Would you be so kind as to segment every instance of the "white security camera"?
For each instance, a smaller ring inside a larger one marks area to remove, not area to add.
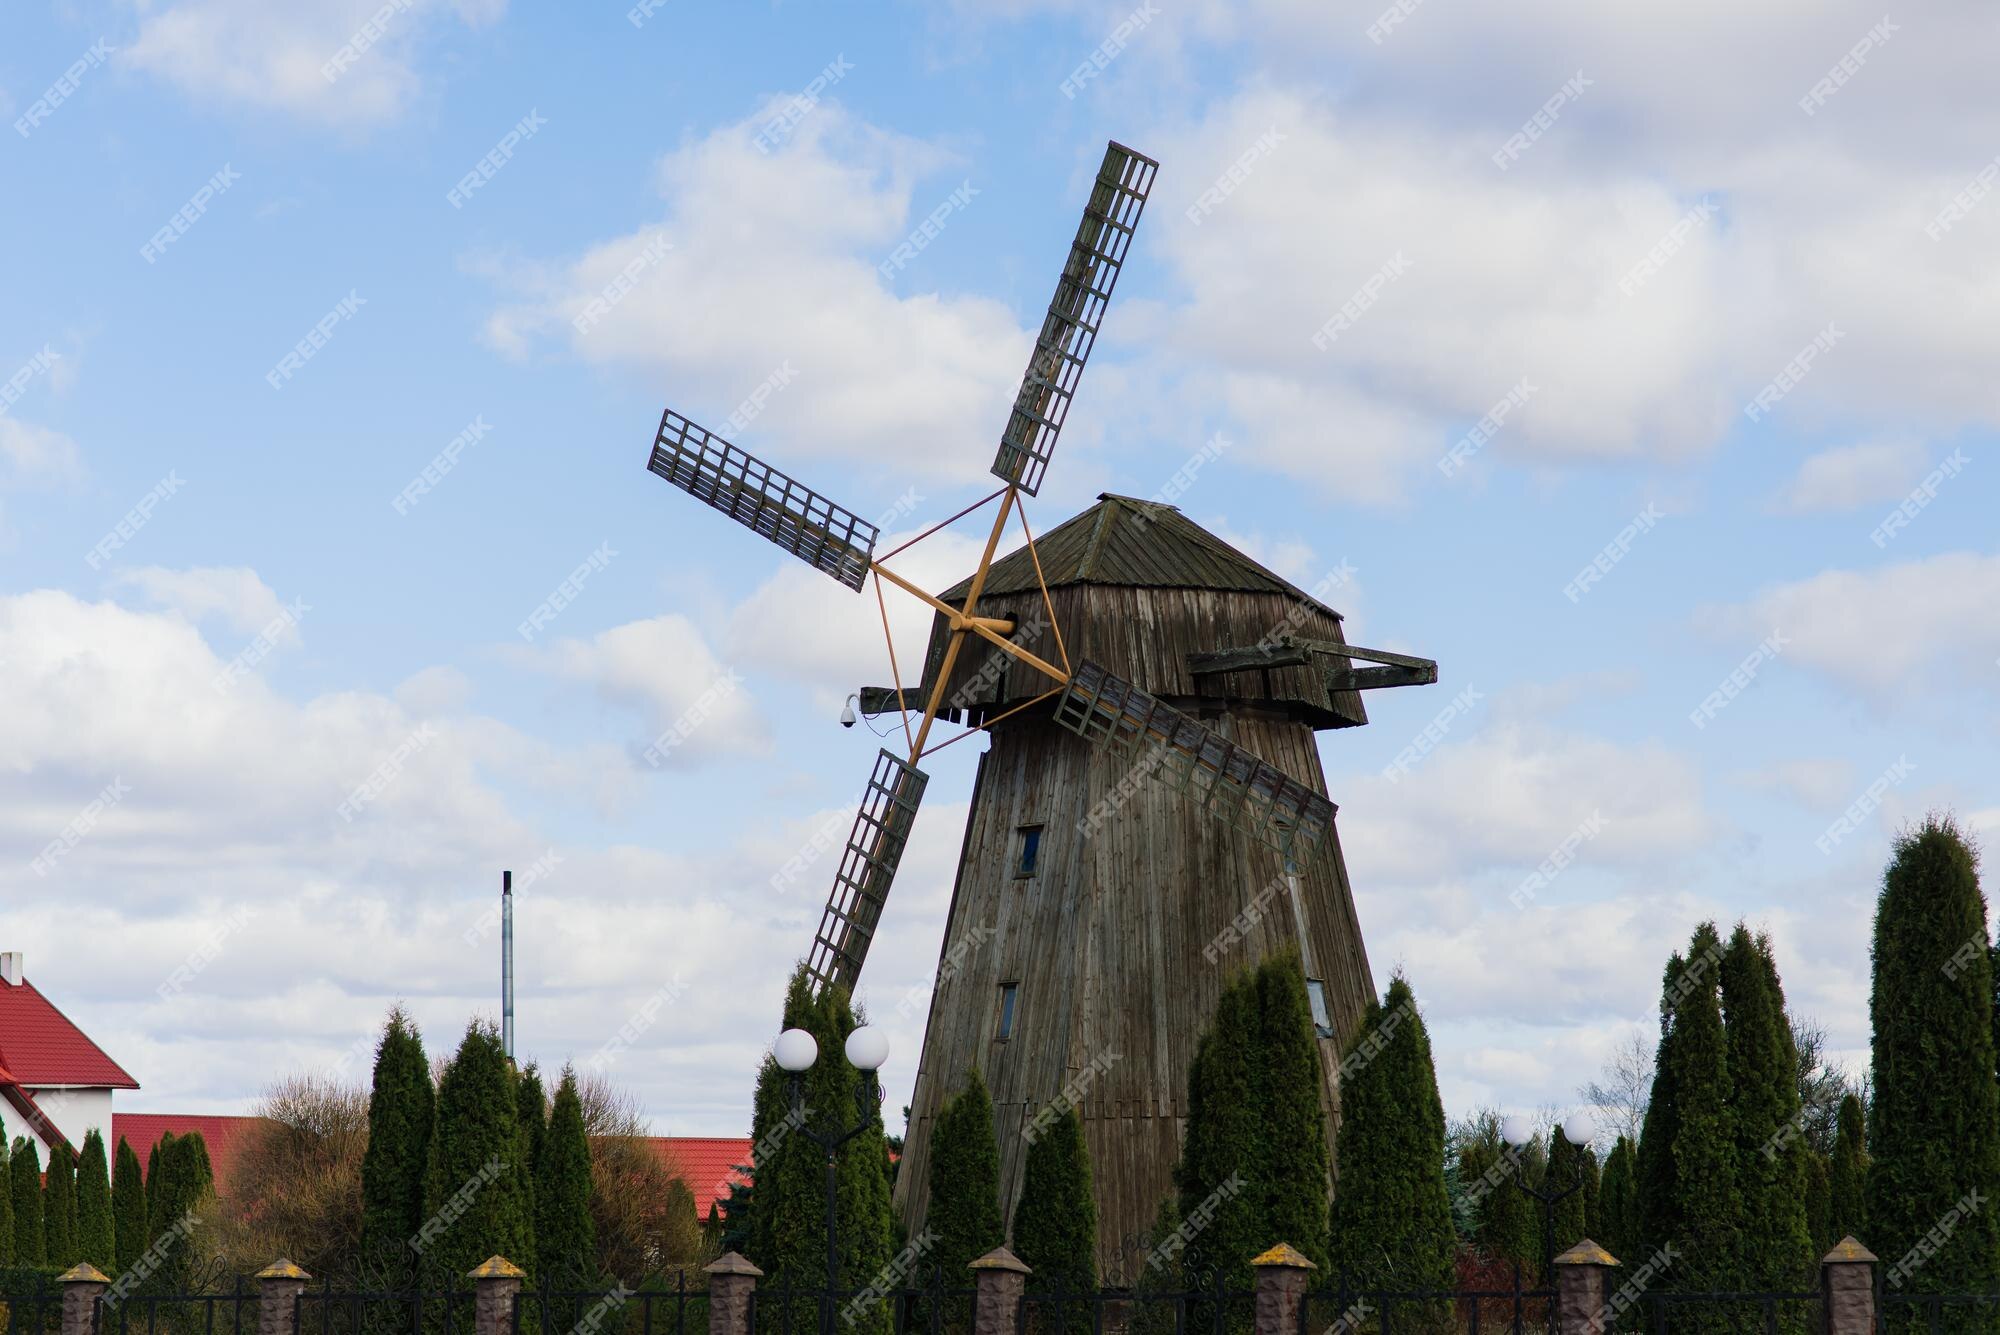
[[[842,728],[852,728],[855,724],[857,716],[854,707],[858,695],[850,694],[843,706],[839,720]]]

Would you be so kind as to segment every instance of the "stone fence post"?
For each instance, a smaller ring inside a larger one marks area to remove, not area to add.
[[[288,1259],[280,1258],[265,1268],[256,1275],[259,1286],[258,1321],[258,1335],[293,1335],[296,1326],[298,1300],[310,1278],[307,1272]]]
[[[1304,1298],[1314,1263],[1288,1244],[1281,1242],[1250,1261],[1254,1271],[1254,1335],[1299,1335]]]
[[[61,1286],[61,1335],[93,1335],[97,1303],[110,1285],[110,1279],[89,1263],[80,1263],[58,1277],[57,1281]]]
[[[1876,1317],[1875,1266],[1878,1258],[1850,1235],[1842,1239],[1822,1260],[1821,1269],[1828,1335],[1874,1335]]]
[[[1611,1271],[1621,1263],[1593,1241],[1586,1239],[1554,1258],[1558,1335],[1602,1335],[1609,1322],[1611,1298]]]
[[[969,1267],[975,1274],[974,1335],[1016,1335],[1020,1329],[1026,1276],[1032,1272],[1029,1267],[1005,1247],[1000,1246],[972,1262]]]
[[[515,1303],[526,1273],[515,1264],[496,1254],[469,1272],[467,1277],[474,1281],[474,1335],[511,1335]]]
[[[739,1253],[730,1251],[704,1268],[708,1277],[709,1335],[749,1335],[751,1327],[751,1305],[756,1283],[764,1273]]]

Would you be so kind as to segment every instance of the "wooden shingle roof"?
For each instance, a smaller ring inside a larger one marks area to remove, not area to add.
[[[1102,492],[1098,504],[1040,536],[1035,543],[1043,577],[1050,588],[1075,584],[1277,593],[1293,596],[1338,617],[1339,613],[1191,521],[1172,505]],[[1038,588],[1034,559],[1024,546],[992,565],[983,592],[997,594],[1029,592]],[[946,602],[962,602],[969,587],[969,577],[939,596]]]

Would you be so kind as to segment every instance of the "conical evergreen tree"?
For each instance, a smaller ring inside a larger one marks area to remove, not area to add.
[[[211,1167],[203,1137],[197,1131],[162,1139],[159,1158],[159,1185],[148,1191],[149,1214],[155,1204],[160,1222],[151,1244],[159,1262],[149,1281],[153,1293],[189,1293],[197,1270],[198,1243],[196,1234],[203,1220],[212,1217],[214,1193]]]
[[[517,1105],[517,1127],[521,1143],[519,1173],[523,1205],[528,1225],[528,1252],[534,1259],[534,1273],[539,1275],[538,1209],[535,1198],[542,1145],[547,1127],[549,1103],[536,1063],[532,1062],[515,1073],[513,1080]],[[532,1263],[522,1263],[525,1269]]]
[[[148,1242],[161,1234],[167,1226],[162,1214],[168,1207],[172,1194],[165,1165],[175,1136],[171,1131],[162,1133],[148,1152],[145,1175]]]
[[[34,1142],[23,1137],[15,1139],[10,1158],[10,1181],[13,1209],[15,1265],[38,1266],[45,1264],[45,1238],[39,1156]]]
[[[1629,1138],[1620,1135],[1604,1164],[1599,1200],[1599,1220],[1594,1227],[1594,1239],[1628,1267],[1637,1269],[1642,1260],[1634,1255],[1639,1247],[1634,1148]]]
[[[575,1072],[565,1067],[555,1096],[552,1115],[540,1141],[540,1152],[535,1171],[536,1245],[545,1285],[559,1289],[590,1288],[598,1283],[594,1224],[590,1209],[591,1159]]]
[[[1736,1192],[1740,1203],[1736,1287],[1749,1290],[1792,1291],[1807,1285],[1818,1269],[1806,1216],[1805,1140],[1801,1130],[1796,1056],[1768,938],[1755,939],[1740,923],[1729,938],[1718,974],[1726,1033]]]
[[[1602,1166],[1593,1146],[1585,1146],[1582,1151],[1582,1165],[1583,1187],[1580,1193],[1583,1205],[1581,1226],[1583,1236],[1595,1240],[1602,1227],[1601,1208],[1601,1178]]]
[[[509,1064],[492,1023],[474,1020],[437,1086],[436,1123],[427,1164],[424,1219],[416,1241],[429,1282],[441,1289],[463,1285],[466,1273],[496,1253],[510,1260],[528,1254],[529,1230],[522,1193],[517,1105]]]
[[[968,1272],[969,1264],[1004,1242],[1005,1226],[999,1201],[999,1163],[991,1100],[982,1078],[974,1067],[964,1087],[947,1101],[932,1132],[928,1206],[923,1228],[935,1237],[929,1254],[951,1283]]]
[[[1328,1264],[1329,1182],[1330,1147],[1326,1144],[1322,1105],[1323,1064],[1300,955],[1296,950],[1281,953],[1261,963],[1256,974],[1258,1014],[1257,1079],[1254,1089],[1262,1132],[1257,1141],[1255,1197],[1266,1238],[1286,1241],[1322,1269]],[[1432,1162],[1442,1182],[1442,1112],[1439,1108]],[[1406,1062],[1414,1096],[1419,1097],[1420,1072]],[[1415,1010],[1405,982],[1404,997]],[[1421,1267],[1428,1257],[1411,1262]]]
[[[120,1136],[114,1163],[112,1202],[117,1274],[126,1272],[140,1260],[150,1242],[148,1208],[139,1158],[126,1139]]]
[[[1500,1139],[1497,1120],[1488,1118],[1461,1151],[1460,1166],[1472,1200],[1472,1241],[1477,1250],[1491,1260],[1518,1266],[1526,1283],[1535,1284],[1542,1256],[1539,1207],[1521,1188],[1522,1175],[1530,1170],[1523,1147],[1506,1146]]]
[[[421,1036],[407,1012],[399,1005],[390,1012],[376,1049],[368,1111],[368,1140],[362,1163],[362,1210],[359,1266],[364,1287],[386,1290],[408,1289],[415,1284],[417,1252],[410,1246],[425,1221],[424,1200],[430,1141],[433,1133],[435,1097]],[[383,1321],[398,1319],[384,1304]]]
[[[78,1261],[76,1182],[74,1154],[65,1146],[52,1147],[43,1190],[45,1264],[66,1270]]]
[[[1549,1136],[1550,1145],[1545,1187],[1550,1190],[1571,1192],[1556,1204],[1554,1246],[1557,1256],[1588,1235],[1586,1185],[1584,1159],[1593,1157],[1591,1151],[1568,1140],[1559,1125],[1551,1128]]]
[[[1928,1293],[1991,1289],[2000,1278],[2000,1211],[1985,1203],[2000,1198],[2000,1102],[1996,1102],[1995,1057],[1991,1010],[1994,987],[1987,948],[1986,905],[1978,880],[1975,853],[1949,819],[1932,817],[1897,841],[1878,904],[1873,942],[1873,1099],[1868,1130],[1867,1243],[1884,1260],[1884,1281],[1892,1291]],[[1920,1240],[1935,1254],[1918,1253],[1919,1265],[1903,1264]],[[1955,1220],[1947,1237],[1935,1241],[1947,1216]]]
[[[1380,1002],[1371,1003],[1341,1062],[1339,1127],[1336,1142],[1336,1187],[1329,1218],[1331,1272],[1358,1286],[1399,1290],[1452,1288],[1455,1233],[1444,1174],[1445,1122],[1428,1034],[1407,979],[1398,972]]]
[[[77,1203],[77,1259],[92,1264],[108,1274],[116,1271],[117,1259],[110,1180],[104,1142],[100,1133],[93,1128],[85,1137],[78,1163],[76,1187]]]
[[[1060,1116],[1039,1133],[1027,1149],[1021,1191],[1012,1220],[1011,1249],[1031,1269],[1026,1281],[1030,1294],[1095,1294],[1099,1284],[1096,1270],[1097,1222],[1089,1158],[1081,1122],[1073,1108],[1065,1107]],[[1072,1335],[1088,1335],[1092,1328],[1091,1304],[1081,1303],[1065,1308],[1060,1328]],[[1040,1327],[1047,1332],[1057,1328],[1055,1322]]]
[[[1675,1005],[1673,1056],[1678,1123],[1673,1152],[1682,1237],[1675,1241],[1688,1258],[1678,1278],[1684,1289],[1735,1289],[1741,1254],[1738,1222],[1744,1216],[1737,1184],[1732,1080],[1717,982],[1723,948],[1713,923],[1703,923],[1691,940],[1681,994]],[[1726,1313],[1700,1313],[1698,1322],[1712,1315],[1721,1322]]]
[[[895,1252],[880,1101],[863,1101],[861,1076],[844,1057],[845,1039],[859,1023],[844,989],[833,988],[817,998],[802,965],[788,984],[782,1027],[810,1031],[818,1044],[818,1059],[799,1079],[802,1107],[812,1126],[844,1129],[865,1121],[865,1129],[843,1147],[837,1157],[836,1228],[841,1246],[837,1288],[857,1292],[880,1278]],[[792,1113],[789,1076],[767,1057],[757,1080],[753,1121],[754,1182],[749,1201],[749,1255],[769,1276],[762,1288],[788,1281],[800,1290],[825,1287],[824,1153],[805,1136],[797,1134],[798,1118]],[[855,1312],[851,1328],[843,1320],[843,1335],[886,1335],[891,1318],[885,1301]],[[784,1303],[758,1303],[760,1327],[771,1332],[786,1329]],[[815,1302],[802,1296],[789,1314],[793,1329],[808,1329],[817,1318]]]
[[[1829,1169],[1829,1234],[1835,1244],[1846,1236],[1860,1237],[1868,1231],[1865,1222],[1865,1195],[1868,1161],[1865,1145],[1865,1122],[1862,1104],[1856,1095],[1848,1094],[1842,1099],[1837,1116],[1837,1138]]]
[[[1249,1259],[1279,1239],[1265,1237],[1252,1188],[1264,1160],[1258,1145],[1266,1129],[1259,1122],[1256,1098],[1258,1014],[1256,978],[1247,971],[1224,986],[1211,1027],[1200,1037],[1190,1065],[1187,1121],[1176,1175],[1178,1219],[1208,1218],[1200,1230],[1186,1229],[1151,1251],[1148,1265],[1164,1267],[1178,1257],[1183,1274],[1198,1288],[1220,1283],[1232,1292],[1250,1285]]]
[[[1655,1050],[1655,1071],[1638,1143],[1634,1148],[1634,1178],[1633,1231],[1627,1243],[1633,1255],[1619,1255],[1628,1266],[1637,1266],[1679,1236],[1681,1215],[1678,1198],[1674,1146],[1679,1129],[1674,1056],[1675,1037],[1674,1008],[1688,965],[1677,951],[1665,967],[1660,1010],[1660,1038]],[[1665,1282],[1673,1282],[1670,1271]]]

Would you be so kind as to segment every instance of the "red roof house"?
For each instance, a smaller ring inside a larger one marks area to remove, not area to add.
[[[730,1182],[748,1183],[748,1177],[736,1169],[751,1162],[753,1141],[749,1138],[649,1137],[648,1143],[670,1172],[684,1180],[694,1196],[697,1219],[706,1220],[711,1203],[727,1195]]]
[[[64,1144],[77,1148],[91,1130],[99,1131],[111,1151],[112,1091],[139,1088],[137,1083],[25,977],[21,952],[0,952],[0,1136],[32,1136],[44,1158],[49,1147]]]
[[[267,1120],[258,1116],[127,1113],[115,1113],[113,1119],[113,1148],[120,1137],[128,1142],[142,1165],[147,1164],[151,1150],[163,1135],[169,1132],[178,1137],[197,1131],[202,1136],[210,1161],[218,1194],[227,1195],[231,1188],[237,1161],[253,1129]]]

